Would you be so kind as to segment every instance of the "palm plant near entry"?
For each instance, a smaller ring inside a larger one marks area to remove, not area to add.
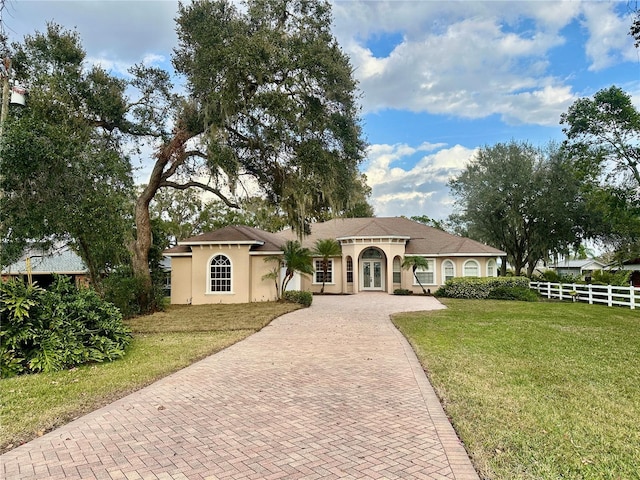
[[[423,257],[419,256],[405,256],[402,263],[402,269],[412,269],[413,274],[416,280],[422,289],[423,293],[426,295],[427,293],[415,271],[419,268],[427,270],[429,265],[427,260]]]
[[[311,251],[307,248],[302,246],[297,240],[293,241],[289,240],[282,248],[283,253],[280,255],[273,255],[265,258],[265,261],[274,262],[276,263],[272,271],[262,277],[264,279],[271,279],[275,281],[277,294],[277,298],[282,298],[282,294],[286,291],[287,286],[296,272],[304,274],[312,275],[314,271]],[[280,287],[278,282],[282,268],[285,268],[285,274]]]
[[[322,258],[321,262],[323,275],[322,287],[320,293],[324,293],[325,283],[327,277],[330,258],[341,254],[341,248],[337,241],[333,239],[318,239],[315,243],[313,254],[314,255]]]

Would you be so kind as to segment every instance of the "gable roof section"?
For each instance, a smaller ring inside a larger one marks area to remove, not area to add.
[[[505,256],[505,252],[470,239],[450,234],[441,230],[401,217],[373,217],[369,218],[359,218],[335,219],[311,225],[311,234],[303,239],[303,245],[311,248],[316,240],[328,238],[342,239],[355,238],[377,238],[390,237],[406,239],[406,253],[410,255],[465,256]],[[289,229],[280,233],[287,239],[294,239],[297,235]]]
[[[164,251],[164,255],[171,256],[190,256],[192,246],[201,245],[226,245],[230,244],[245,245],[249,245],[251,251],[262,252],[276,252],[281,251],[281,244],[284,243],[282,238],[278,235],[255,228],[246,226],[228,226],[223,228],[202,234],[179,241],[177,246]]]

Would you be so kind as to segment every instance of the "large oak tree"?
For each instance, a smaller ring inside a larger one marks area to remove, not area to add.
[[[149,206],[160,188],[188,189],[195,188],[209,192],[230,208],[239,206],[244,192],[261,195],[266,201],[278,206],[293,227],[303,234],[312,220],[363,211],[368,191],[358,170],[365,148],[360,127],[356,85],[349,62],[330,32],[331,16],[329,2],[317,0],[248,0],[242,8],[228,0],[204,0],[180,7],[177,20],[179,44],[172,59],[177,72],[185,77],[186,94],[174,95],[168,72],[139,65],[130,69],[131,80],[116,78],[97,67],[83,70],[85,55],[76,34],[54,26],[13,48],[17,76],[32,90],[28,108],[7,122],[13,129],[2,138],[7,160],[15,163],[15,176],[3,176],[4,199],[13,201],[16,220],[3,221],[3,240],[11,236],[29,238],[53,233],[76,237],[69,226],[77,222],[80,206],[86,214],[82,233],[92,233],[106,245],[124,244],[123,235],[110,236],[94,223],[108,226],[112,217],[136,225],[128,245],[133,270],[150,290],[149,252],[153,242]],[[151,141],[155,147],[150,178],[134,202],[132,219],[127,217],[131,165],[124,151],[137,141]],[[48,228],[35,232],[29,222],[30,211],[37,224]],[[20,129],[28,133],[21,141]]]
[[[269,201],[279,204],[293,227],[302,233],[316,216],[326,214],[338,215],[352,207],[355,192],[362,191],[362,180],[358,171],[364,152],[356,100],[356,86],[349,61],[330,32],[331,14],[328,2],[311,0],[249,0],[243,10],[227,0],[197,2],[180,8],[177,20],[179,45],[174,54],[174,68],[186,77],[188,94],[177,107],[172,133],[161,141],[148,184],[137,200],[135,214],[137,235],[133,250],[135,271],[143,278],[147,265],[147,253],[151,243],[149,204],[161,187],[185,188],[197,187],[212,193],[229,206],[236,206],[235,186],[250,179]],[[189,178],[186,182],[178,183],[175,178]]]
[[[131,229],[132,183],[130,163],[122,153],[121,145],[123,138],[118,128],[123,122],[125,82],[112,77],[98,67],[84,66],[85,54],[77,34],[50,23],[46,32],[27,36],[22,44],[14,44],[11,52],[15,76],[29,87],[28,107],[24,108],[13,107],[4,125],[1,147],[0,235],[2,240],[2,264],[9,263],[22,253],[28,242],[66,243],[74,247],[88,267],[93,284],[99,289],[102,272],[110,266],[126,257],[125,238]]]
[[[552,144],[546,151],[524,142],[511,141],[481,148],[460,175],[450,182],[451,193],[458,199],[459,213],[451,219],[461,224],[469,236],[503,250],[507,253],[507,261],[519,276],[524,268],[528,276],[532,274],[538,261],[557,253],[567,252],[571,245],[579,245],[584,235],[583,229],[585,208],[580,196],[579,179],[563,150]]]
[[[640,253],[640,113],[631,100],[631,96],[618,87],[612,86],[597,92],[591,97],[582,98],[576,101],[561,118],[566,136],[565,146],[582,177],[582,193],[593,213],[593,221],[589,228],[592,236],[617,253],[616,257],[619,261],[636,258]]]

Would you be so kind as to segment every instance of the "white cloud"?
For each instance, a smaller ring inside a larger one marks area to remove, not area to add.
[[[583,24],[588,31],[590,36],[586,44],[586,53],[591,62],[589,70],[598,71],[616,64],[622,61],[638,61],[638,54],[633,44],[633,39],[628,33],[632,21],[630,14],[620,18],[612,9],[613,5],[608,2],[588,2],[583,5],[584,17]]]
[[[634,54],[628,32],[628,19],[616,15],[615,9],[619,2],[455,2],[433,1],[429,2],[335,1],[335,33],[351,58],[364,95],[363,103],[365,113],[394,109],[476,119],[498,114],[508,124],[557,125],[559,116],[577,97],[567,79],[553,76],[549,56],[566,42],[562,29],[584,17],[591,36],[585,48],[593,62],[591,68],[602,68],[620,60],[632,60]],[[367,47],[367,39],[386,33],[400,34],[401,42],[384,58],[377,58]]]
[[[453,200],[449,196],[447,184],[448,180],[459,173],[465,166],[475,151],[459,145],[448,148],[443,144],[424,144],[414,148],[405,144],[387,145],[380,144],[369,147],[368,161],[364,168],[372,194],[371,201],[377,216],[421,215],[425,214],[432,218],[441,219],[446,218],[452,211]],[[413,166],[405,169],[402,165],[406,162],[413,164],[410,158],[416,155],[423,155]]]

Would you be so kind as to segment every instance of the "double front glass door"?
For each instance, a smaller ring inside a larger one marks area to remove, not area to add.
[[[379,260],[367,260],[365,258],[362,262],[362,290],[382,290],[382,262]]]

